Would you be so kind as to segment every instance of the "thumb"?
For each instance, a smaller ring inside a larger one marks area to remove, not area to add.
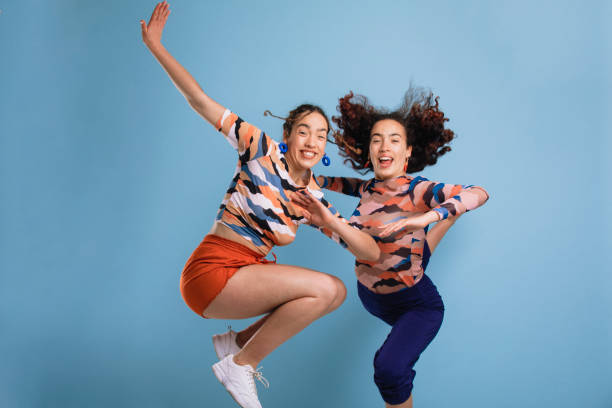
[[[147,26],[144,20],[140,20],[141,28],[142,30],[142,34],[145,35],[147,34]]]

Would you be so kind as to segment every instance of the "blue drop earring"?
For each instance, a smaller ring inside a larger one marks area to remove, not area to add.
[[[287,144],[285,142],[281,142],[280,144],[279,142],[279,146],[280,150],[283,154],[287,152],[288,148]]]
[[[328,154],[324,154],[324,156],[322,158],[322,162],[324,166],[329,166],[331,162],[330,158],[326,155]]]

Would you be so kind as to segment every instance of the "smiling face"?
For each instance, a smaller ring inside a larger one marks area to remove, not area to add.
[[[404,166],[411,154],[412,146],[407,146],[407,139],[405,127],[395,120],[391,119],[384,119],[375,123],[371,131],[369,149],[369,158],[375,173],[377,179],[384,180],[400,176],[405,174]]]
[[[285,155],[293,172],[300,173],[312,168],[324,156],[327,139],[327,135],[329,130],[327,122],[324,116],[317,112],[310,112],[304,114],[296,120],[292,127],[289,135],[284,134],[284,141],[288,144],[288,149]]]

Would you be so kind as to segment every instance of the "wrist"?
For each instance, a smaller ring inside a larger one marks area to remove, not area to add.
[[[448,218],[449,213],[447,209],[442,207],[438,207],[434,209],[429,212],[433,213],[432,217],[433,218],[435,218],[433,222],[435,222],[440,221]],[[436,216],[434,217],[433,216],[434,214]]]
[[[443,218],[442,214],[435,210],[432,210],[425,214],[427,218],[427,225],[437,222],[442,220]]]
[[[148,40],[150,41],[144,40],[145,44],[154,55],[164,49],[163,45],[162,45],[161,41],[157,40]]]
[[[338,233],[339,225],[341,225],[340,219],[336,217],[332,217],[332,218],[329,222],[324,224],[322,227],[326,228],[334,232]]]

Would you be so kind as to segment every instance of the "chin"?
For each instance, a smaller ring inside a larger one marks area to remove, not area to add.
[[[303,169],[312,169],[317,163],[317,161],[302,161],[298,163]]]
[[[375,174],[376,178],[381,179],[386,179],[390,178],[397,177],[397,171],[396,171],[392,169],[381,169],[377,171],[375,171]],[[404,173],[402,173],[398,175],[402,175]]]

